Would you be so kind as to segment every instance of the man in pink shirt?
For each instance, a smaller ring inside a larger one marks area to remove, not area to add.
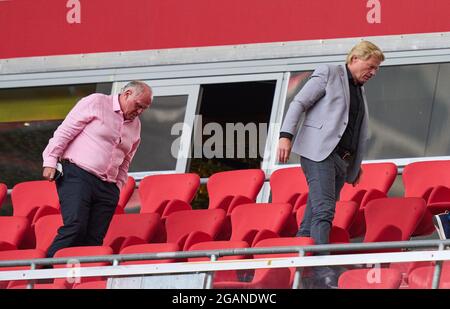
[[[81,99],[69,113],[63,122],[57,129],[43,153],[43,177],[48,180],[56,182],[64,225],[59,229],[58,233],[48,251],[47,256],[52,257],[57,250],[68,247],[92,245],[102,245],[103,241],[118,202],[120,190],[126,181],[130,163],[140,143],[140,136],[141,124],[138,116],[149,107],[152,101],[152,90],[146,83],[138,81],[132,81],[125,86],[119,95],[106,95],[96,93]],[[56,168],[59,161],[62,165],[62,175],[58,173]]]

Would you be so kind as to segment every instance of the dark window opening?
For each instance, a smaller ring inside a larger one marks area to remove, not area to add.
[[[276,81],[259,81],[255,82],[247,82],[220,84],[203,85],[200,98],[200,107],[198,113],[201,118],[201,125],[196,126],[201,134],[194,134],[191,158],[188,168],[189,172],[194,172],[203,177],[208,177],[217,172],[230,170],[256,168],[260,168],[263,158],[264,150],[276,85]],[[208,204],[206,188],[202,186],[193,206],[197,208],[206,208]],[[213,152],[213,156],[205,151],[205,148]],[[219,130],[208,130],[208,126]],[[212,137],[216,143],[211,142]],[[202,140],[197,140],[200,135]]]

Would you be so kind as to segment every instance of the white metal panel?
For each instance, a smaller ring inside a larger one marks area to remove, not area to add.
[[[168,86],[153,86],[153,81],[143,81],[152,87],[154,97],[161,96],[187,95],[188,99],[184,118],[184,122],[188,127],[193,128],[196,108],[199,94],[199,85]],[[183,173],[186,171],[187,162],[189,154],[192,135],[192,130],[183,130],[180,140],[180,146],[178,152],[176,167],[174,171],[146,171],[135,173],[128,173],[136,179],[139,180],[148,175],[156,174]],[[115,94],[119,93],[121,88],[128,82],[119,82],[113,84],[112,93]]]

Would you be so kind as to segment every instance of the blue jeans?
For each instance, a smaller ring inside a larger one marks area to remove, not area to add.
[[[336,201],[339,200],[340,192],[345,182],[347,171],[348,163],[341,158],[333,151],[325,160],[318,162],[313,161],[301,156],[301,165],[307,179],[309,190],[305,214],[300,226],[297,236],[310,237],[314,239],[315,244],[328,244],[331,227],[335,212]],[[315,273],[323,273],[327,272],[327,268],[317,267]],[[321,255],[328,254],[327,252],[322,252]]]

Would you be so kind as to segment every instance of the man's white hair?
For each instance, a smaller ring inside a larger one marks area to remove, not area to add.
[[[141,94],[144,90],[145,89],[149,89],[151,95],[151,99],[153,102],[153,93],[152,89],[149,85],[144,82],[136,80],[129,82],[121,89],[121,93],[123,93],[127,90],[129,89],[133,89],[137,91],[136,92],[135,94],[137,95]]]

